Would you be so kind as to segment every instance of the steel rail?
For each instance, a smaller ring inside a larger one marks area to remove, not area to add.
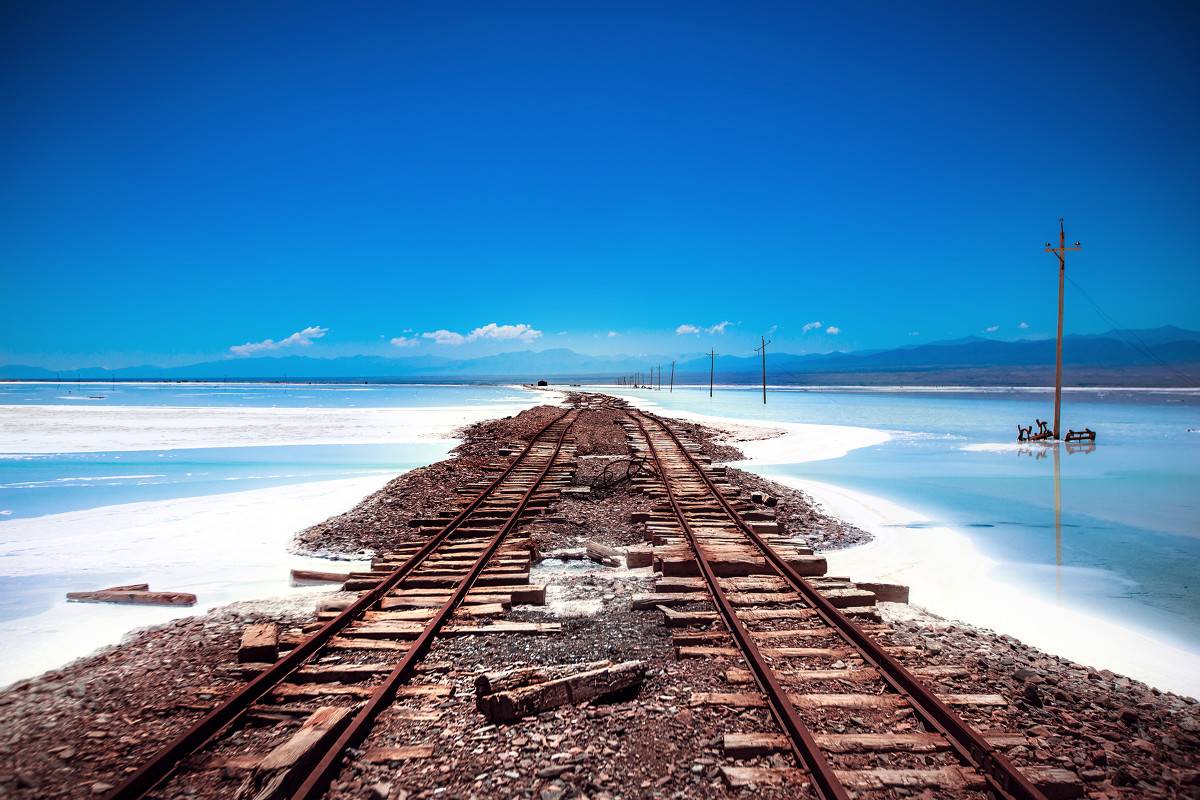
[[[774,673],[736,613],[735,608],[721,587],[717,576],[703,551],[670,483],[665,467],[651,436],[640,418],[635,415],[634,419],[646,440],[651,456],[655,461],[676,517],[691,545],[703,576],[728,629],[737,642],[761,689],[767,697],[773,714],[783,729],[787,732],[792,751],[798,762],[805,767],[822,798],[826,800],[848,800],[850,796],[837,778],[833,768],[816,742],[811,732],[800,717]]]
[[[639,410],[631,410],[631,414],[653,420],[674,441],[728,515],[793,589],[809,603],[823,620],[859,652],[870,665],[875,667],[891,688],[906,699],[919,714],[945,737],[957,754],[987,780],[991,790],[1005,800],[1047,800],[1046,795],[1018,770],[1007,757],[1000,753],[870,636],[863,631],[798,573],[756,532],[749,526],[667,424]]]
[[[106,800],[139,800],[168,777],[187,756],[200,750],[243,713],[319,651],[326,643],[380,600],[417,567],[460,526],[465,519],[478,508],[523,461],[546,431],[570,414],[568,409],[537,431],[524,449],[499,476],[418,550],[377,585],[307,638],[291,651],[179,735],[108,795]]]
[[[322,796],[340,769],[340,759],[346,750],[361,743],[369,733],[375,719],[393,700],[398,689],[411,675],[413,670],[427,651],[438,631],[454,613],[497,550],[519,522],[527,504],[552,469],[561,451],[564,439],[578,417],[577,412],[565,424],[554,445],[554,449],[545,466],[527,490],[503,525],[460,582],[454,593],[442,606],[409,648],[401,661],[372,695],[291,796],[293,800],[314,800]],[[573,412],[569,411],[554,421],[559,422]]]

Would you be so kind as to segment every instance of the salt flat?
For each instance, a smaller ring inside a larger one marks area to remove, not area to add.
[[[0,642],[10,643],[0,664],[0,685],[39,673],[118,641],[131,630],[202,612],[235,601],[315,590],[290,588],[290,568],[346,571],[367,568],[366,562],[332,562],[287,553],[295,532],[353,507],[361,498],[382,486],[390,476],[323,481],[207,496],[108,506],[87,510],[0,522],[0,585],[12,584],[42,604],[50,590],[53,599],[37,613],[0,620]],[[69,603],[63,597],[65,590],[86,590],[144,581],[154,589],[192,592],[198,596],[198,604],[191,608]]]
[[[389,408],[201,407],[24,405],[0,406],[0,453],[98,452],[277,445],[408,443],[448,438],[456,428],[487,419],[516,413],[533,403],[504,405]]]

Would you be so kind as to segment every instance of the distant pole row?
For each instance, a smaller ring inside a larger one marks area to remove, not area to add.
[[[649,367],[648,373],[634,372],[625,376],[619,376],[616,382],[619,387],[644,388],[661,391],[662,381],[662,366]],[[763,403],[767,403],[766,358],[766,347],[773,342],[762,336],[760,340],[760,347],[753,349],[761,354],[762,394]],[[710,350],[709,396],[713,397],[715,378],[715,348]],[[670,366],[668,392],[673,394],[676,361],[672,360]]]

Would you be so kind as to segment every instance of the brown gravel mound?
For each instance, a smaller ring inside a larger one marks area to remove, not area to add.
[[[1016,764],[1057,764],[1077,772],[1084,781],[1088,797],[1153,798],[1200,797],[1200,707],[1195,700],[1164,692],[1107,670],[1097,670],[1043,652],[1010,637],[965,624],[947,621],[906,606],[883,604],[884,615],[894,631],[892,642],[920,646],[928,655],[926,663],[964,664],[972,673],[947,691],[978,691],[977,686],[1005,696],[1011,703],[1003,712],[1005,728],[1026,732],[1031,745],[1006,751]]]
[[[348,511],[298,533],[294,545],[298,550],[333,557],[350,557],[385,551],[398,541],[405,541],[410,536],[408,522],[415,517],[432,516],[458,498],[457,488],[496,474],[487,470],[505,466],[498,452],[502,447],[522,444],[563,413],[563,409],[550,406],[538,406],[514,416],[473,424],[463,431],[464,442],[455,449],[452,458],[410,471],[396,478]]]
[[[276,621],[289,628],[307,622],[309,614],[279,613],[269,616],[246,605],[226,608],[133,634],[123,643],[35,678],[17,683],[0,693],[0,796],[36,800],[94,797],[106,793],[186,727],[196,721],[244,682],[222,668],[233,661],[244,626],[255,622]]]

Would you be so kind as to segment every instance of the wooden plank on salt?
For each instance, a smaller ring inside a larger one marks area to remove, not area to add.
[[[77,602],[98,602],[128,604],[186,606],[194,606],[197,601],[196,595],[182,592],[155,592],[139,590],[121,591],[98,591],[70,592],[65,594],[67,600]]]

